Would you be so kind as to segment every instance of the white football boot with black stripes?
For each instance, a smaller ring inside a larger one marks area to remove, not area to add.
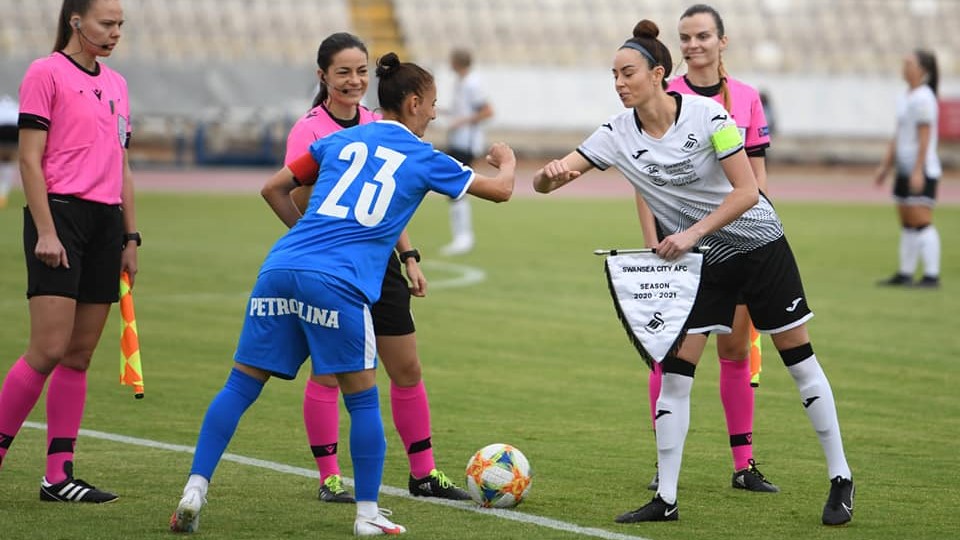
[[[40,491],[40,500],[50,502],[108,503],[118,499],[118,495],[100,490],[84,481],[73,477],[73,465],[71,461],[64,462],[64,468],[67,478],[59,483],[52,484],[47,481],[45,476],[42,480]]]

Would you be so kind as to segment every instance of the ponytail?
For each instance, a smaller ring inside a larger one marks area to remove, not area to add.
[[[311,109],[315,108],[327,100],[328,94],[325,83],[321,82],[319,85],[319,89],[317,94],[313,100],[311,107]]]
[[[936,96],[938,91],[939,75],[936,57],[932,51],[922,49],[914,52],[918,63],[924,71],[926,75],[924,83],[929,86]]]
[[[393,52],[389,52],[377,60],[376,75],[379,79],[378,90],[378,96],[380,107],[384,110],[399,114],[402,110],[404,101],[409,94],[423,95],[434,83],[434,77],[419,65],[408,62],[401,62],[397,54]]]
[[[727,81],[727,73],[724,66],[722,58],[721,58],[718,65],[718,73],[720,80],[720,92],[723,98],[723,103],[724,107],[728,112],[732,112],[732,101],[729,88]]]
[[[78,15],[83,16],[90,10],[93,0],[63,0],[57,24],[57,28],[55,42],[52,52],[60,51],[66,48],[75,30],[71,24],[70,20],[73,15]]]

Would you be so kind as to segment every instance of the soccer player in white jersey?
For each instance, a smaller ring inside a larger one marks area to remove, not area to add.
[[[481,78],[473,68],[473,56],[467,49],[454,49],[450,56],[450,66],[456,76],[452,106],[450,112],[452,118],[448,127],[446,152],[456,159],[467,165],[472,165],[473,161],[483,153],[485,146],[484,124],[495,114]],[[469,199],[465,198],[450,203],[450,222],[452,241],[440,249],[443,254],[450,256],[466,254],[474,248],[475,240],[470,203]]]
[[[728,76],[724,67],[721,53],[728,41],[722,18],[714,8],[704,4],[695,4],[683,12],[678,27],[682,54],[688,69],[686,75],[674,77],[668,84],[667,90],[710,97],[722,105],[729,112],[743,139],[745,151],[762,195],[766,192],[765,152],[770,140],[768,126],[758,92],[752,86]],[[732,488],[758,492],[778,492],[779,488],[767,480],[757,467],[753,458],[754,383],[759,381],[760,337],[753,326],[746,305],[737,305],[731,334],[717,334],[716,341],[720,372],[720,399],[724,410],[733,462]],[[636,200],[646,243],[652,247],[659,239],[653,220],[642,196],[638,194]],[[652,420],[655,427],[656,405],[662,382],[662,368],[655,363],[649,377],[648,391]],[[647,488],[656,491],[658,480],[656,475]]]
[[[939,235],[933,224],[933,211],[938,183],[942,170],[937,152],[938,138],[938,103],[937,99],[938,69],[936,58],[931,51],[919,50],[905,56],[903,64],[903,76],[909,87],[907,93],[899,98],[896,109],[897,119],[896,135],[875,175],[876,185],[882,185],[894,165],[896,170],[893,194],[897,207],[901,228],[898,271],[889,279],[882,281],[880,285],[907,286],[912,285],[919,259],[923,264],[923,274],[916,286],[934,288],[939,287],[940,259],[941,245]]]
[[[370,306],[378,301],[388,260],[402,231],[427,193],[433,190],[455,199],[470,194],[497,202],[509,200],[513,191],[516,160],[512,150],[502,143],[492,145],[486,161],[500,170],[494,178],[480,175],[421,140],[427,126],[436,116],[436,87],[432,75],[413,63],[401,63],[396,54],[390,52],[379,59],[376,72],[379,79],[378,95],[384,119],[330,134],[312,143],[307,152],[276,173],[261,190],[264,198],[290,230],[280,238],[267,255],[250,296],[232,370],[225,385],[209,405],[199,434],[191,472],[169,526],[176,532],[196,532],[211,477],[244,412],[255,402],[270,376],[293,380],[308,355],[312,359],[312,374],[336,374],[351,421],[350,448],[355,478],[356,515],[353,531],[356,536],[397,535],[406,531],[377,506],[386,446],[376,383],[376,345]],[[316,185],[303,217],[290,195],[298,185]]]
[[[825,452],[831,489],[822,513],[823,524],[840,525],[852,519],[854,491],[852,475],[844,453],[832,390],[811,346],[805,323],[812,317],[796,263],[775,210],[760,194],[735,122],[721,105],[709,98],[665,92],[666,82],[673,64],[669,50],[656,38],[660,31],[654,22],[642,19],[614,57],[613,72],[616,91],[627,110],[607,120],[571,154],[548,163],[534,175],[534,190],[548,194],[593,169],[617,168],[641,194],[666,235],[654,246],[659,256],[671,261],[696,246],[711,248],[705,254],[700,287],[687,322],[689,330],[680,347],[662,360],[663,381],[657,404],[656,432],[660,478],[657,494],[648,504],[615,517],[618,523],[678,520],[677,489],[683,447],[690,422],[690,395],[694,373],[710,332],[729,333],[739,297],[743,297],[759,331],[769,333],[800,393],[801,401]]]

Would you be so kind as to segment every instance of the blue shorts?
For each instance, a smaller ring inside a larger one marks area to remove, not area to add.
[[[312,358],[312,373],[318,375],[368,370],[376,368],[376,347],[372,319],[369,308],[361,295],[330,276],[317,272],[285,270],[270,270],[259,276],[248,301],[244,322],[234,359],[240,363],[261,369],[283,379],[293,379],[308,355]]]

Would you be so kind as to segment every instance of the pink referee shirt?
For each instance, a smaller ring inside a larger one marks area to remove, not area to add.
[[[126,81],[122,76],[98,61],[95,72],[89,72],[64,54],[57,52],[34,61],[27,70],[19,91],[20,110],[19,127],[23,129],[42,129],[47,131],[47,139],[41,163],[48,193],[76,196],[81,199],[108,204],[119,204],[121,200],[124,154],[131,132],[129,105]]]
[[[303,116],[293,126],[288,136],[284,163],[289,164],[304,154],[308,152],[309,146],[314,142],[330,134],[344,129],[329,114],[322,105],[318,105]],[[359,125],[366,124],[380,119],[381,116],[360,105],[359,110]]]
[[[748,153],[768,147],[770,143],[769,130],[758,91],[751,86],[730,77],[726,77],[731,103],[731,108],[730,112],[744,140],[745,149]],[[676,77],[669,82],[667,90],[677,92],[681,94],[697,94],[689,85],[685,77]],[[710,97],[724,106],[722,92]]]

